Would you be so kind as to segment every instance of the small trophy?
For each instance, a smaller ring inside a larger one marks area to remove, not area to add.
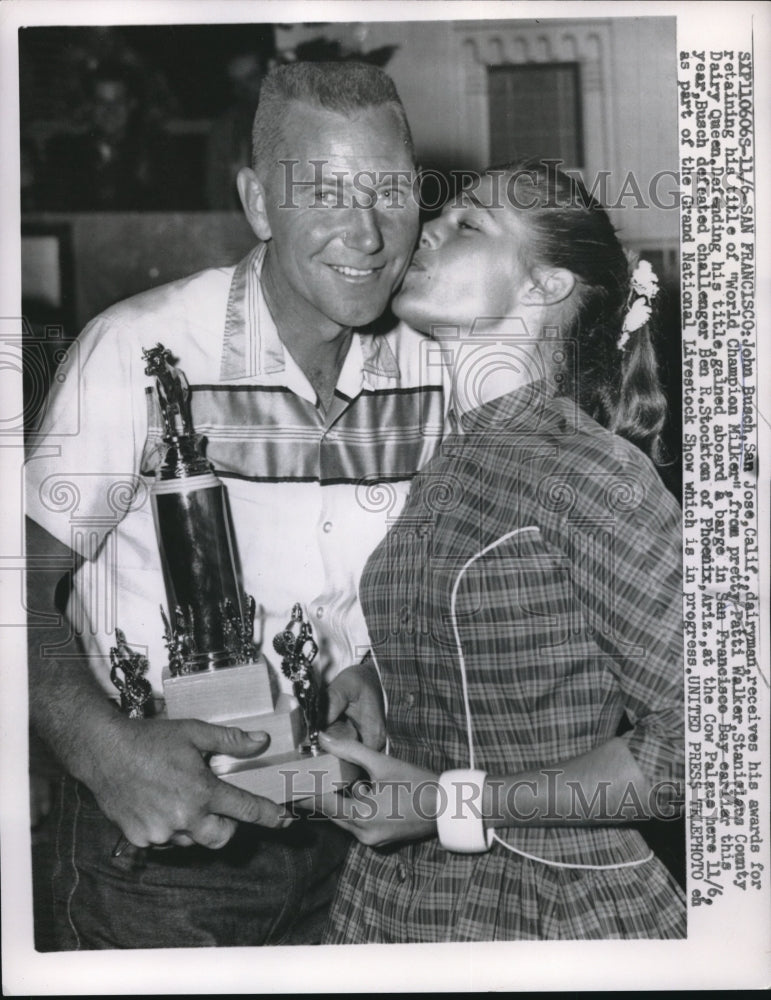
[[[282,655],[282,670],[292,683],[294,694],[303,712],[308,742],[301,747],[303,752],[316,757],[320,755],[319,739],[320,717],[320,692],[311,666],[319,648],[313,639],[310,625],[303,619],[301,606],[295,603],[290,621],[285,629],[273,638],[274,651]]]
[[[253,642],[255,600],[242,593],[225,489],[203,454],[202,440],[193,429],[189,401],[190,391],[184,374],[171,364],[171,354],[161,345],[143,352],[147,374],[155,377],[164,426],[165,455],[150,493],[169,609],[160,608],[169,662],[162,673],[166,713],[169,719],[194,719],[268,733],[271,741],[265,754],[246,759],[215,754],[209,766],[223,780],[277,802],[307,798],[338,789],[354,778],[356,769],[332,755],[320,753],[318,744],[320,691],[311,666],[317,650],[308,622],[304,622],[300,605],[295,605],[288,625],[274,640],[274,648],[283,656],[282,669],[292,682],[295,698],[281,694],[274,705],[267,663]],[[116,630],[117,646],[111,650],[111,676],[120,693],[122,709],[134,717],[142,717],[150,694],[146,660],[131,649],[121,631]]]

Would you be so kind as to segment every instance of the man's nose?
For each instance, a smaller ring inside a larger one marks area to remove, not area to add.
[[[343,241],[347,247],[371,255],[381,250],[384,244],[382,235],[374,208],[356,207],[350,210],[343,236]]]

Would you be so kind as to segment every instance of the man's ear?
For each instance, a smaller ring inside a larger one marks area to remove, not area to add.
[[[576,279],[572,272],[563,268],[552,268],[548,269],[540,269],[535,272],[525,288],[520,299],[523,304],[547,306],[556,304],[567,298],[572,292],[575,286]]]
[[[266,211],[266,196],[264,186],[254,171],[248,167],[242,167],[237,176],[237,185],[240,198],[247,220],[257,237],[263,241],[268,241],[272,235]]]

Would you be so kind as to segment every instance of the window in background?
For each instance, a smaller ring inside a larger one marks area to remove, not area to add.
[[[490,161],[497,164],[529,156],[561,160],[566,168],[579,168],[583,166],[583,137],[579,64],[574,62],[488,66],[490,133]]]

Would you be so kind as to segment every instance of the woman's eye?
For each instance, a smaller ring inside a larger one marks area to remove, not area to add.
[[[478,227],[473,225],[465,220],[460,220],[458,225],[459,229],[464,229],[474,231],[479,231]]]

